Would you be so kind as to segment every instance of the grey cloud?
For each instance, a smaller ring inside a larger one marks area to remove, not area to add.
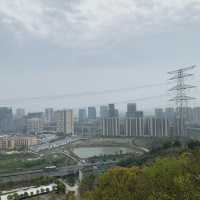
[[[0,15],[4,25],[11,27],[12,32],[22,32],[25,36],[29,34],[39,38],[47,40],[59,46],[69,47],[85,45],[88,46],[96,46],[120,42],[124,39],[128,38],[132,38],[143,33],[144,32],[161,31],[178,24],[195,22],[199,19],[200,1],[198,0],[172,0],[165,1],[157,0],[100,0],[102,1],[94,0],[66,0],[68,1],[60,0],[56,1],[50,0],[14,0],[10,1],[4,0],[0,0]]]

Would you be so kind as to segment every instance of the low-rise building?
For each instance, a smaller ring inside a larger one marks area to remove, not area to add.
[[[3,135],[1,136],[0,137],[0,151],[5,151],[9,148],[8,137],[7,135]]]
[[[52,183],[54,184],[39,186],[41,187],[33,187],[35,186],[24,188],[8,191],[3,191],[1,195],[0,193],[0,199],[3,200],[18,199],[15,197],[19,197],[19,199],[24,199],[29,197],[29,198],[31,197],[40,195],[55,191],[57,190],[57,184],[56,184]]]
[[[22,148],[26,149],[27,151],[30,147],[31,146],[39,144],[40,140],[36,137],[32,136],[15,136],[13,137],[9,140],[14,141],[14,143],[15,149]]]
[[[4,136],[0,136],[0,151],[7,151],[11,150],[20,149],[29,150],[31,146],[36,145],[40,143],[40,141],[37,137],[33,136],[21,136],[15,135],[17,136],[2,135]]]

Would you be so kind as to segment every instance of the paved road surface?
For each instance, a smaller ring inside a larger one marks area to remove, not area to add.
[[[29,180],[33,178],[41,177],[42,176],[61,177],[73,174],[78,174],[79,172],[79,170],[88,169],[91,167],[97,167],[97,169],[103,167],[111,167],[116,165],[116,162],[111,162],[101,163],[100,162],[96,163],[82,164],[65,167],[57,168],[50,171],[46,169],[42,169],[30,171],[20,172],[17,173],[3,174],[0,175],[0,183],[13,182],[21,181],[25,180]]]

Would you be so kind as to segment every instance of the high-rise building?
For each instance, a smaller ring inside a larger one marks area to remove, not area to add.
[[[55,111],[54,115],[56,124],[56,131],[62,133],[69,135],[74,134],[74,123],[73,110],[58,110],[60,111]]]
[[[117,109],[115,109],[115,117],[117,117],[118,119],[119,115],[119,110]]]
[[[189,107],[185,107],[183,108],[183,112],[185,115],[185,119],[186,121],[191,123],[192,122],[194,121],[193,108]]]
[[[158,118],[164,118],[164,112],[162,108],[156,108],[155,111],[155,117]]]
[[[145,121],[144,130],[144,134],[145,136],[156,137],[165,137],[169,136],[170,127],[169,126],[169,121],[165,118],[157,118],[154,117],[150,118],[146,118]]]
[[[54,118],[54,112],[53,108],[46,108],[45,111],[45,121],[48,122],[52,122]]]
[[[165,116],[170,122],[174,122],[176,117],[176,114],[174,108],[169,107],[165,109]]]
[[[92,121],[90,121],[83,123],[76,122],[74,126],[74,134],[80,136],[94,136],[99,135],[98,125],[98,121],[96,120]]]
[[[157,118],[153,117],[149,118],[134,118],[130,117],[132,118],[120,118],[122,119],[116,118],[108,118],[102,119],[102,135],[105,137],[119,137],[117,136],[124,137],[165,137],[170,136],[170,128],[169,121],[165,118]]]
[[[24,117],[25,115],[25,109],[21,108],[17,108],[16,111],[16,116],[15,114],[16,119],[20,119]]]
[[[32,134],[41,133],[43,131],[44,125],[44,121],[40,118],[29,118],[31,119],[27,119],[27,133]]]
[[[103,118],[107,118],[108,116],[108,106],[100,106],[100,117]]]
[[[14,121],[14,128],[15,132],[19,133],[23,133],[27,132],[27,128],[26,124],[27,126],[27,121],[25,117],[21,118],[15,118]]]
[[[85,109],[79,109],[79,122],[82,123],[86,121],[87,121],[87,113]]]
[[[124,119],[125,129],[125,136],[128,137],[140,137],[144,136],[144,118],[131,118],[133,117]]]
[[[143,118],[144,116],[144,115],[143,111],[136,111],[135,116],[137,118]]]
[[[193,115],[194,121],[196,124],[200,124],[200,107],[194,107],[193,110]]]
[[[28,113],[27,115],[27,119],[35,118],[39,118],[42,119],[44,117],[43,112],[34,112],[32,113]]]
[[[4,132],[8,132],[13,131],[13,130],[14,126],[13,128],[14,123],[13,120],[13,116],[12,109],[7,107],[0,107],[0,131]]]
[[[91,120],[95,120],[96,118],[96,108],[94,107],[88,107],[88,119]]]
[[[126,116],[129,118],[133,117],[132,118],[136,116],[136,110],[137,112],[136,104],[134,103],[130,103],[128,104],[127,105],[127,111]]]
[[[109,113],[109,116],[107,117],[112,118],[116,117],[116,112],[115,105],[113,104],[109,104],[108,108],[109,106],[109,111],[108,109]]]
[[[104,137],[115,137],[120,135],[120,122],[119,118],[104,118],[106,119],[102,119],[102,133]]]
[[[69,109],[71,110],[66,110],[66,129],[65,133],[68,134],[72,134],[73,136],[74,132],[74,121],[73,110]]]

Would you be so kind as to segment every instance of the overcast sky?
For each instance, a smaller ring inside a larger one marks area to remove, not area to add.
[[[139,86],[167,82],[167,72],[182,66],[188,66],[200,63],[200,0],[0,0],[0,104],[16,107],[24,107],[29,110],[37,110],[51,106],[58,108],[81,107],[112,102],[120,102],[138,99],[145,97],[167,94],[167,87],[163,86],[136,90],[121,90],[117,92],[74,96],[54,99],[24,100],[24,98],[70,94],[77,94],[87,92],[111,90],[126,88],[133,88]],[[138,101],[139,106],[143,109],[169,105],[167,97],[155,99],[148,102]],[[198,68],[196,81],[199,81],[200,76]],[[194,95],[198,95],[200,91],[195,89]]]

